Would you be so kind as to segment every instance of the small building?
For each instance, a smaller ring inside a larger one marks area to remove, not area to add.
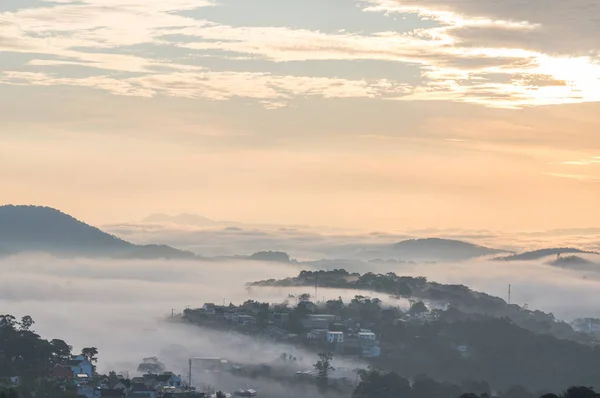
[[[311,314],[302,319],[301,322],[304,328],[309,330],[314,329],[329,329],[330,324],[336,321],[336,316],[328,314]]]
[[[158,383],[158,386],[163,387],[181,387],[182,385],[182,381],[180,376],[178,376],[171,372],[165,372],[161,375],[157,375],[156,379]]]
[[[326,329],[313,329],[308,332],[306,336],[307,340],[321,341],[325,341],[327,337],[328,330]]]
[[[210,315],[214,315],[216,313],[215,308],[215,304],[213,303],[205,303],[202,308],[202,311],[206,314]]]
[[[344,334],[343,332],[333,331],[328,331],[326,336],[327,338],[327,342],[331,344],[340,344],[344,342]]]
[[[91,378],[93,375],[93,364],[88,360],[82,356],[77,356],[69,360],[67,364],[70,368],[73,374],[87,374]]]
[[[255,325],[256,323],[256,319],[254,316],[250,315],[239,315],[237,320],[238,324],[245,326]]]
[[[362,331],[358,333],[358,337],[360,341],[371,341],[375,342],[377,340],[376,337],[375,333],[371,332],[362,332]]]

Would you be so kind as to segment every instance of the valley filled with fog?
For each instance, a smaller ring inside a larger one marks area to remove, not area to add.
[[[0,259],[0,308],[17,316],[30,315],[36,320],[36,331],[42,335],[64,339],[78,348],[95,345],[100,350],[100,370],[134,371],[143,357],[154,356],[185,372],[188,357],[199,356],[206,357],[215,356],[238,360],[251,359],[260,351],[263,358],[296,350],[291,347],[275,347],[246,337],[221,334],[191,326],[166,322],[172,313],[179,314],[187,307],[197,308],[208,302],[240,304],[249,299],[274,303],[283,302],[290,294],[315,293],[312,287],[272,288],[246,288],[246,283],[262,279],[283,278],[297,275],[302,269],[301,265],[247,261],[194,261],[158,260],[68,259],[38,254],[23,254]],[[554,267],[542,262],[496,262],[473,259],[467,263],[379,265],[369,271],[377,273],[395,272],[399,275],[424,276],[433,281],[452,284],[464,284],[475,290],[506,298],[508,285],[512,284],[512,302],[553,313],[560,319],[570,320],[579,317],[600,317],[596,299],[600,288],[600,274],[586,273]],[[407,308],[407,301],[394,299],[385,294],[362,291],[320,288],[317,300],[341,298],[348,301],[357,294],[380,298],[384,304]],[[306,358],[306,365],[310,368],[315,359],[307,355],[297,355]],[[241,350],[234,342],[237,337],[240,342]]]

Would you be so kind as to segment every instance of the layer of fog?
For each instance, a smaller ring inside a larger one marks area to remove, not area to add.
[[[206,302],[241,303],[248,299],[281,303],[289,294],[314,293],[314,287],[298,288],[245,288],[248,281],[296,276],[300,269],[290,265],[251,262],[119,261],[114,260],[58,259],[52,257],[23,255],[0,260],[0,312],[17,316],[30,315],[36,320],[35,330],[46,338],[60,338],[75,346],[76,350],[89,346],[99,347],[100,355],[100,370],[134,370],[142,358],[156,355],[177,371],[185,374],[188,357],[222,357],[235,361],[266,361],[277,358],[282,352],[290,352],[304,361],[302,365],[310,369],[316,356],[287,346],[279,346],[245,337],[216,333],[191,326],[164,323],[173,311],[177,314],[187,307],[199,307]],[[514,263],[476,261],[462,264],[384,265],[371,266],[370,271],[384,273],[392,271],[400,275],[426,276],[430,280],[445,283],[464,284],[474,289],[505,298],[509,283],[513,286],[513,302],[553,313],[559,318],[568,320],[582,316],[600,317],[600,308],[596,299],[600,291],[600,274],[570,270],[551,266],[542,262],[524,262]],[[370,295],[393,305],[406,306],[405,302],[393,300],[381,294],[320,288],[317,296],[319,300],[341,297],[347,301],[357,294]]]
[[[218,256],[245,255],[264,250],[276,250],[288,252],[293,258],[304,261],[326,258],[349,258],[359,248],[371,248],[383,245],[390,245],[406,239],[434,237],[461,240],[493,248],[517,251],[525,251],[551,247],[574,247],[594,251],[600,250],[600,242],[598,238],[598,229],[576,229],[539,232],[514,232],[510,233],[485,230],[437,229],[410,229],[387,232],[371,232],[320,228],[300,227],[251,226],[247,225],[201,227],[170,224],[155,224],[141,223],[103,226],[104,230],[130,241],[141,244],[167,244],[175,247],[192,251],[207,257]]]

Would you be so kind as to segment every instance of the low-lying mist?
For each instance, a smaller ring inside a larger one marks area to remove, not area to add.
[[[282,303],[290,294],[313,293],[314,287],[286,288],[245,288],[248,281],[296,276],[301,269],[288,264],[250,262],[141,261],[62,259],[40,255],[21,255],[0,260],[0,312],[17,316],[30,315],[36,320],[35,330],[45,338],[62,338],[77,349],[94,345],[100,351],[99,371],[117,370],[134,372],[142,358],[156,355],[173,370],[185,374],[189,357],[220,357],[242,362],[269,361],[284,352],[293,353],[308,370],[315,361],[315,355],[286,346],[263,342],[235,333],[218,333],[192,326],[164,322],[172,313],[179,314],[187,307],[196,308],[206,302],[223,303],[240,303],[248,299]],[[593,271],[574,271],[549,265],[543,262],[495,262],[482,260],[458,264],[373,264],[369,271],[379,273],[395,272],[400,275],[425,276],[430,280],[442,283],[464,284],[475,290],[506,298],[509,283],[513,287],[512,302],[553,313],[559,318],[568,320],[582,316],[600,317],[600,310],[596,298],[600,292],[600,274]],[[388,304],[404,306],[406,302],[393,300],[384,294],[319,288],[318,300],[341,297],[347,300],[358,294],[378,297]]]

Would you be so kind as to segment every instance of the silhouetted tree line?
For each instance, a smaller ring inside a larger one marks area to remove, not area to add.
[[[31,397],[60,398],[71,397],[76,395],[49,377],[51,369],[57,364],[64,365],[71,359],[71,347],[64,341],[59,339],[47,340],[43,339],[32,330],[35,323],[31,316],[24,316],[19,320],[11,315],[0,315],[0,398],[27,398]],[[96,348],[87,348],[81,353],[94,363],[98,352]],[[15,378],[19,380],[16,386],[9,388]],[[5,386],[3,391],[1,386]]]

